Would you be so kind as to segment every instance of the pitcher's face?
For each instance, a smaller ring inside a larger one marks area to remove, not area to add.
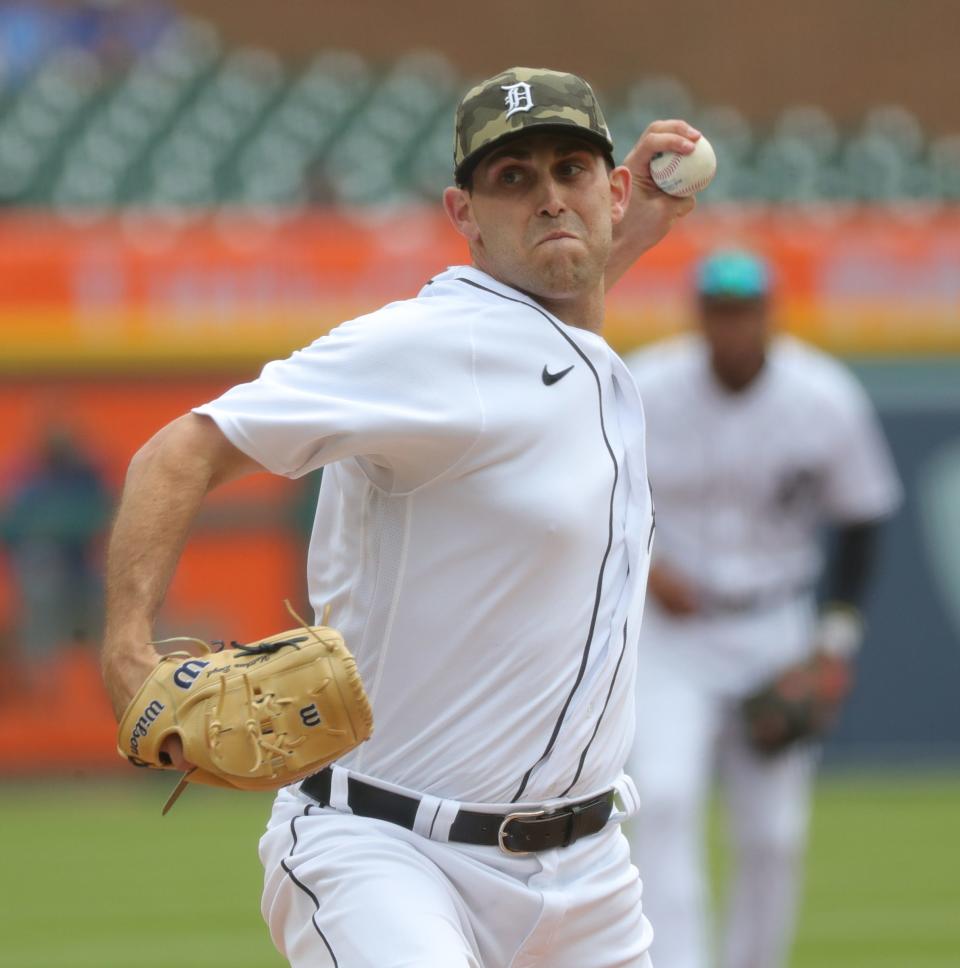
[[[601,283],[612,243],[613,226],[624,214],[629,176],[624,169],[609,170],[602,152],[585,139],[550,133],[520,135],[483,158],[474,170],[471,190],[447,189],[460,194],[464,209],[458,229],[467,237],[476,266],[495,278],[536,297],[565,300],[594,289]]]

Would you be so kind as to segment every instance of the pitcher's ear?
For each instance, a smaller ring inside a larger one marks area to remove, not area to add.
[[[632,174],[626,166],[618,166],[611,171],[609,176],[610,180],[611,204],[614,225],[619,223],[623,218],[628,208],[633,186]]]
[[[479,241],[480,233],[472,211],[472,201],[469,191],[451,186],[446,188],[443,195],[443,207],[454,228],[469,242]]]

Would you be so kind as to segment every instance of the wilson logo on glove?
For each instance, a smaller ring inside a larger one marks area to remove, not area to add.
[[[279,789],[319,770],[372,736],[373,715],[353,657],[335,628],[305,625],[255,642],[211,653],[210,644],[198,639],[179,638],[165,641],[192,641],[208,653],[202,660],[183,652],[167,655],[158,663],[124,713],[119,726],[118,751],[134,764],[159,769],[173,769],[161,759],[161,746],[173,733],[179,736],[187,762],[193,764],[162,809],[165,814],[189,782],[247,790]]]
[[[163,704],[157,700],[153,700],[146,707],[134,726],[129,739],[129,746],[133,754],[138,754],[139,739],[147,735],[149,729],[164,708]],[[134,765],[147,765],[138,761]]]
[[[321,716],[315,704],[311,704],[305,707],[300,710],[300,717],[306,727],[312,727],[320,725],[321,721]]]
[[[189,689],[198,676],[201,669],[209,665],[209,662],[198,659],[191,659],[179,667],[173,675],[173,680],[176,685],[183,689]]]

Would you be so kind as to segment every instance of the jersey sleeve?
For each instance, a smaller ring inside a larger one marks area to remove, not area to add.
[[[853,522],[873,520],[887,516],[897,509],[902,499],[902,488],[888,445],[873,407],[865,391],[851,374],[838,371],[831,383],[830,402],[825,424],[831,435],[824,499],[826,513],[833,522]]]
[[[193,410],[211,417],[235,446],[273,473],[296,478],[329,463],[355,458],[375,484],[394,493],[410,490],[443,473],[466,452],[478,435],[480,419],[474,379],[469,327],[424,325],[388,308],[378,313],[347,322],[286,359],[269,362],[256,380],[235,386],[216,399]]]

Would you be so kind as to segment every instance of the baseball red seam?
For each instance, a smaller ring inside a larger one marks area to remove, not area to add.
[[[684,195],[694,193],[699,191],[707,185],[710,182],[711,178],[706,176],[699,179],[699,180],[688,185],[682,186],[682,192]],[[663,186],[663,181],[659,185]]]
[[[701,179],[689,186],[688,191],[693,192],[699,191],[709,183],[710,179],[706,177],[701,178]]]
[[[672,176],[679,166],[682,157],[678,155],[674,155],[673,159],[662,168],[658,173],[658,178],[666,178]]]

